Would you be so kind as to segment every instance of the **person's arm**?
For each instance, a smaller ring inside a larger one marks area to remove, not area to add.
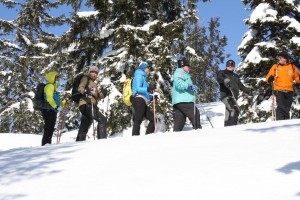
[[[248,95],[252,95],[252,92],[250,88],[248,88],[245,86],[244,85],[241,81],[242,80],[238,79],[238,88],[242,91],[248,94]]]
[[[136,82],[136,90],[138,94],[144,95],[148,95],[147,87],[143,87],[144,76],[143,78],[143,76],[138,74],[137,76],[136,74],[135,80],[136,78],[135,82],[136,80],[135,84]]]
[[[224,84],[224,80],[226,77],[226,76],[223,71],[219,71],[217,74],[217,80],[219,84]]]
[[[178,72],[174,74],[174,87],[179,91],[183,91],[188,89],[188,85],[190,85],[183,79],[184,73],[184,71],[178,71]]]
[[[275,70],[273,69],[275,69],[277,64],[276,64],[272,66],[266,77],[266,81],[269,85],[273,80],[274,82],[275,74]]]
[[[294,65],[292,65],[294,73],[293,72],[294,76],[295,77],[293,77],[296,82],[299,83],[300,83],[299,73],[297,67]]]
[[[78,87],[78,91],[79,93],[84,94],[86,87],[87,85],[88,87],[88,81],[89,81],[87,76],[83,76],[80,81],[80,83]]]

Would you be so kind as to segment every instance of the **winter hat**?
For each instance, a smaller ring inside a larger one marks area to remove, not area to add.
[[[178,60],[178,68],[184,67],[185,66],[189,66],[190,67],[189,63],[185,60],[187,59],[181,59],[183,60]]]
[[[287,52],[283,51],[284,52],[280,52],[278,55],[278,58],[280,56],[285,58],[285,59],[289,60],[289,54]]]
[[[226,63],[226,68],[227,66],[231,66],[235,67],[235,62],[232,60],[228,60]]]
[[[99,70],[96,66],[91,65],[89,68],[89,72],[88,70],[89,74],[91,72],[97,72],[98,74]]]
[[[146,62],[142,62],[140,63],[138,68],[142,70],[146,69],[148,67],[148,63]]]

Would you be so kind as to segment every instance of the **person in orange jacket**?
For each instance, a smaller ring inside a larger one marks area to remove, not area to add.
[[[299,74],[297,69],[295,65],[289,62],[289,56],[287,52],[282,52],[278,54],[278,63],[273,65],[267,75],[266,78],[267,83],[272,85],[272,89],[274,94],[276,97],[277,108],[276,109],[276,120],[283,120],[290,119],[290,113],[289,115],[290,110],[293,100],[294,91],[293,86],[295,80],[298,83],[300,83]]]

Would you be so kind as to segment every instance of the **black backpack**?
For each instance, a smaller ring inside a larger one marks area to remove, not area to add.
[[[38,83],[35,93],[33,101],[33,106],[34,110],[42,110],[42,107],[43,109],[45,105],[44,92],[44,87],[47,85],[43,83]]]
[[[82,94],[78,92],[78,88],[80,84],[80,82],[83,76],[86,76],[88,79],[87,83],[85,87],[86,88],[88,86],[90,78],[89,76],[84,75],[84,73],[81,73],[77,75],[74,79],[72,87],[72,89],[71,96],[72,102],[73,100],[76,105],[79,104],[79,101],[82,96]]]

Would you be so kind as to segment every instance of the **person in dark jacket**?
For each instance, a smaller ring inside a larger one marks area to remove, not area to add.
[[[189,73],[190,69],[189,63],[185,60],[178,60],[178,67],[175,71],[173,76],[174,82],[173,80],[172,98],[172,102],[174,113],[174,122],[173,131],[176,132],[182,131],[184,127],[186,119],[187,118],[190,120],[193,126],[193,129],[201,129],[200,119],[200,115],[199,110],[195,107],[194,103],[196,91],[200,88],[193,84],[191,76]]]
[[[141,62],[139,65],[138,69],[136,69],[134,73],[134,77],[132,83],[132,96],[131,100],[133,109],[133,123],[132,136],[140,135],[140,126],[142,122],[144,117],[150,121],[146,130],[146,134],[148,134],[153,133],[155,128],[154,125],[154,114],[147,105],[149,102],[153,100],[153,96],[149,95],[154,92],[152,91],[156,88],[154,86],[150,86],[148,82],[147,81],[147,77],[150,71],[150,69],[147,62]]]
[[[100,99],[104,98],[107,94],[107,90],[103,88],[99,90],[95,82],[98,76],[98,68],[95,66],[90,66],[88,72],[81,78],[80,83],[78,88],[78,92],[82,94],[79,103],[79,109],[82,115],[81,118],[81,122],[76,140],[77,141],[85,141],[87,133],[94,119],[98,122],[97,131],[97,139],[103,139],[107,138],[106,127],[107,121],[106,123],[106,118],[99,110],[97,104]]]
[[[238,75],[234,72],[235,66],[235,62],[232,60],[228,60],[226,63],[226,69],[224,70],[219,71],[217,75],[217,80],[220,86],[220,90],[221,100],[225,105],[225,119],[224,126],[228,126],[237,125],[239,112],[240,112],[236,101],[238,98],[239,92],[240,90],[246,93],[251,96],[252,96],[252,91],[248,88],[244,86],[240,80]]]
[[[44,95],[45,103],[43,108],[42,109],[42,114],[44,121],[44,133],[42,139],[42,146],[46,145],[47,144],[51,144],[55,125],[58,111],[65,105],[66,101],[66,100],[61,101],[60,98],[59,93],[57,90],[60,77],[59,76],[58,72],[53,71],[48,73],[47,73],[45,79],[46,77],[47,82],[46,86],[44,88]]]

